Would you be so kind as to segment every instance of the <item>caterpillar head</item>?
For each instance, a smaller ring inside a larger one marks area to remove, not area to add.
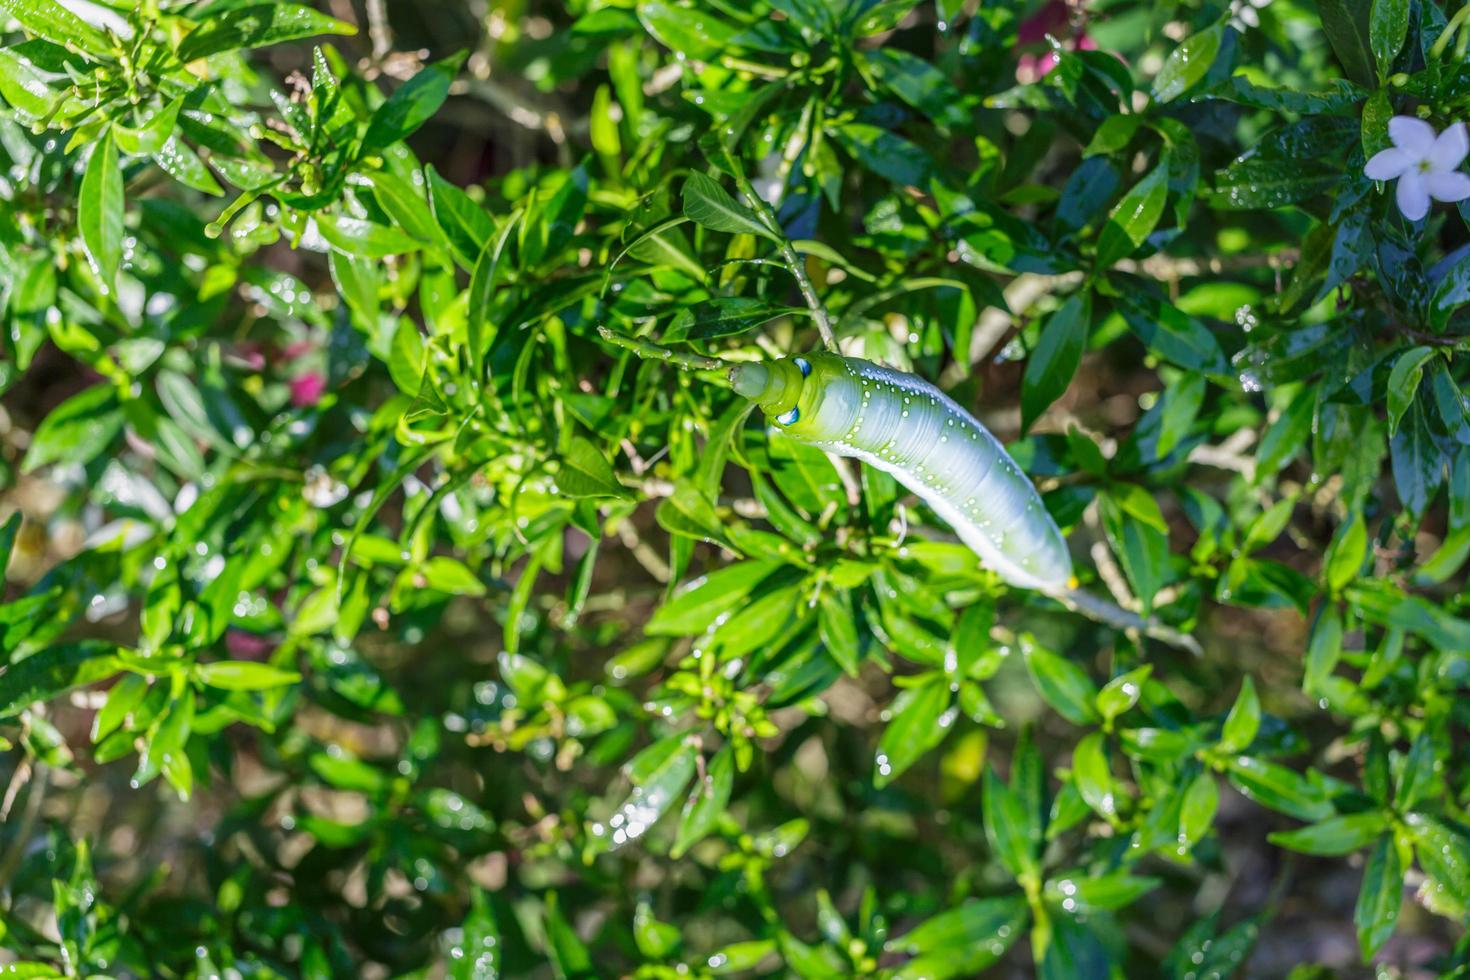
[[[755,362],[738,364],[730,370],[729,377],[732,388],[738,393],[756,402],[765,414],[781,426],[786,427],[796,424],[800,420],[803,385],[812,372],[812,362],[806,357],[797,355],[770,362]]]

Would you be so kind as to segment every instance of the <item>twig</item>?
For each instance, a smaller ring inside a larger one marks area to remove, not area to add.
[[[366,0],[365,4],[368,24],[368,32],[372,46],[372,57],[375,62],[381,62],[392,50],[394,42],[392,29],[387,14],[385,0]]]
[[[11,806],[20,786],[27,781],[23,778],[17,779],[23,770],[30,776],[30,792],[18,825],[14,829],[15,835],[0,861],[0,891],[4,891],[24,854],[39,814],[45,795],[49,776],[48,769],[43,763],[37,763],[32,771],[30,760],[24,760],[17,769],[7,790],[5,802],[0,809],[0,822],[7,822]]]
[[[643,542],[636,529],[628,519],[618,524],[617,532],[620,540],[633,556],[653,578],[662,583],[667,583],[672,575],[672,571],[668,564],[647,544]]]
[[[1253,458],[1244,454],[1244,450],[1248,448],[1255,438],[1254,430],[1242,428],[1217,446],[1201,445],[1194,448],[1188,456],[1188,462],[1237,471],[1249,479],[1254,478],[1255,462]]]
[[[843,486],[849,506],[855,508],[862,503],[862,494],[859,480],[850,472],[848,459],[831,452],[824,453],[835,469]]]
[[[1098,505],[1095,499],[1084,512],[1083,521],[1095,538],[1089,551],[1100,578],[1120,607],[1126,608],[1135,607],[1138,603],[1131,593],[1121,569],[1117,565],[1104,539],[1098,514]]]
[[[1399,332],[1421,344],[1433,347],[1457,348],[1463,346],[1470,345],[1470,336],[1445,336],[1427,333],[1404,323],[1393,322],[1392,326]]]
[[[1193,637],[1166,626],[1151,618],[1146,618],[1078,588],[1070,588],[1044,593],[1060,602],[1069,609],[1103,624],[1128,633],[1139,633],[1197,656],[1203,655],[1202,648]]]

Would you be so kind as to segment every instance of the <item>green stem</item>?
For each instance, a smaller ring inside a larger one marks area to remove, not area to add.
[[[1470,4],[1459,10],[1449,21],[1444,31],[1436,40],[1429,53],[1431,59],[1438,60],[1447,48],[1451,39],[1455,34],[1470,18]]]
[[[830,316],[819,298],[811,281],[806,272],[804,263],[784,234],[773,212],[767,202],[756,193],[743,171],[736,167],[734,174],[738,189],[747,206],[754,210],[770,231],[779,248],[779,253],[785,266],[796,281],[805,302],[811,312],[826,349],[834,354],[839,352]]]
[[[725,361],[690,353],[675,351],[647,340],[621,335],[604,326],[599,326],[598,331],[601,337],[608,342],[631,351],[641,358],[665,361],[690,370],[704,370],[715,371],[722,370],[728,366]]]

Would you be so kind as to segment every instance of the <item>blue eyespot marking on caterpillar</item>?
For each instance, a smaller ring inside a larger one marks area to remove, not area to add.
[[[788,411],[777,416],[775,421],[783,426],[789,426],[795,424],[800,418],[800,412],[799,408],[794,407]]]
[[[804,378],[811,375],[812,367],[809,361],[802,357],[796,357],[792,360]]]

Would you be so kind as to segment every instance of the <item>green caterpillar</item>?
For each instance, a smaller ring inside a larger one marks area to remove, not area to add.
[[[1070,588],[1073,568],[1065,540],[1034,487],[1001,444],[982,424],[927,380],[836,353],[813,353],[762,363],[740,363],[728,371],[733,390],[754,401],[785,435],[838,455],[855,458],[888,473],[927,503],[982,560],[1008,583],[1054,593]]]

